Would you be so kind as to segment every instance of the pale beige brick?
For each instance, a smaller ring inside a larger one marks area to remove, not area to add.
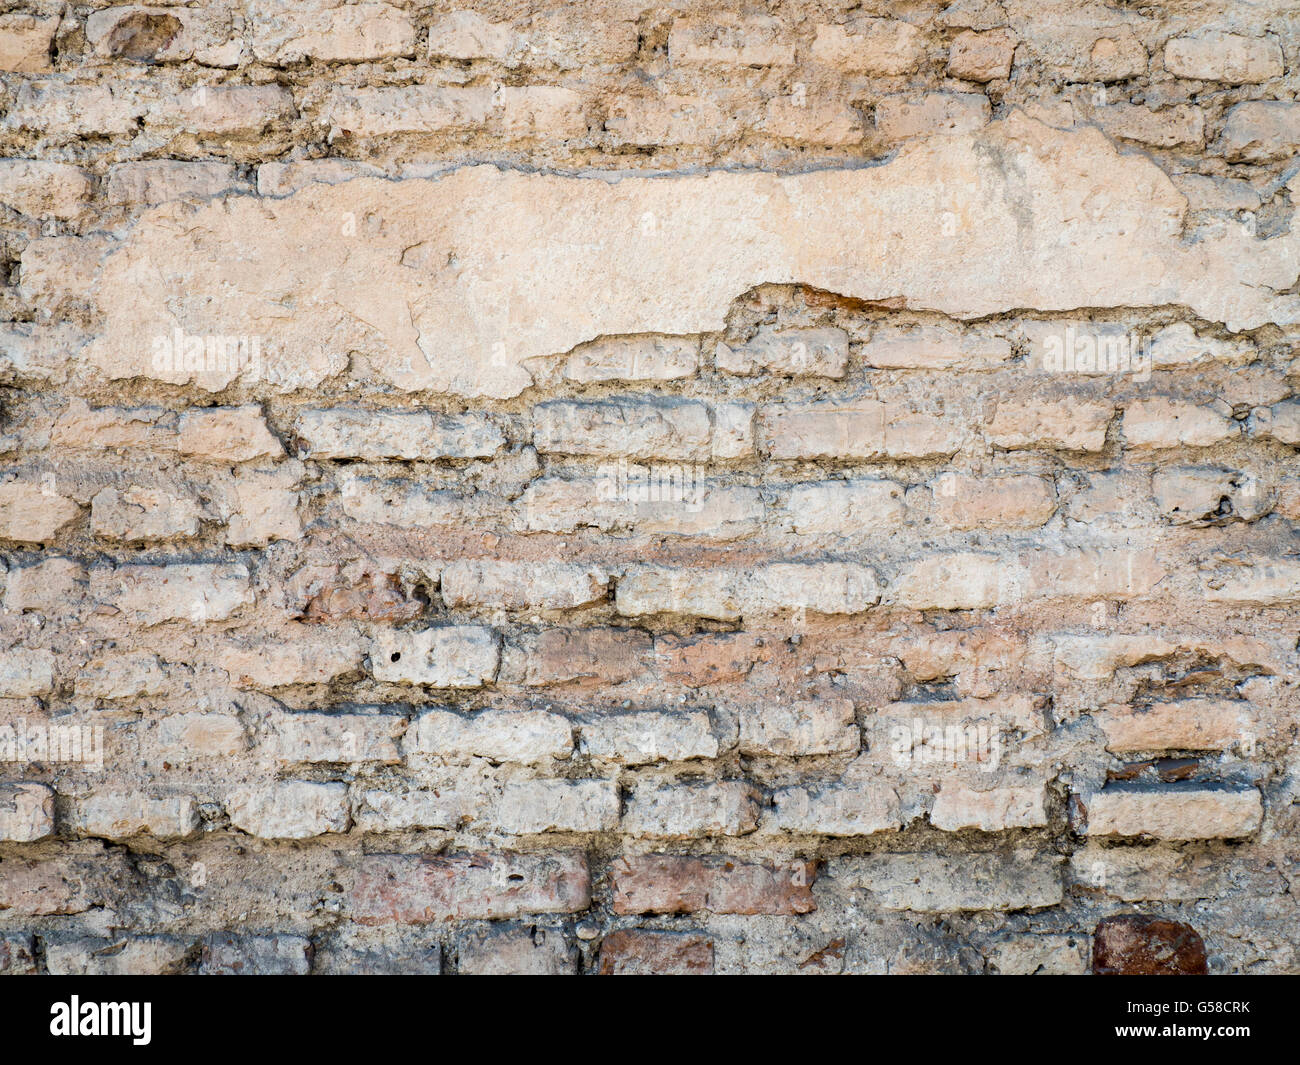
[[[644,784],[636,786],[627,802],[621,830],[630,835],[663,838],[697,838],[716,835],[729,836],[743,835],[754,830],[759,818],[758,794],[753,787],[743,781],[720,781],[700,784],[681,783],[656,785]]]
[[[494,630],[480,626],[443,626],[421,630],[385,630],[376,634],[371,647],[372,671],[376,680],[391,683],[414,684],[437,688],[478,688],[494,679],[499,664],[500,638]]]
[[[233,827],[258,837],[270,839],[304,839],[324,834],[345,832],[350,824],[346,785],[339,783],[317,783],[305,781],[277,781],[269,780],[232,789],[225,799],[225,807]]]
[[[1107,788],[1087,799],[1087,835],[1092,836],[1146,836],[1174,840],[1237,838],[1251,835],[1259,826],[1262,816],[1261,796],[1257,788],[1244,789],[1171,786],[1162,789]]]
[[[983,788],[962,782],[949,780],[943,783],[931,809],[930,822],[934,827],[947,831],[961,831],[969,829],[991,832],[1020,828],[1038,828],[1047,824],[1045,787],[1041,784],[1027,785],[1012,785]]]
[[[46,785],[26,782],[0,783],[0,841],[24,843],[34,842],[54,834],[55,799],[55,791]]]
[[[453,763],[479,758],[498,763],[516,762],[524,764],[538,764],[554,759],[567,759],[573,751],[572,726],[566,718],[557,714],[534,710],[502,710],[493,708],[471,715],[449,710],[432,710],[416,718],[404,739],[403,748],[408,754],[432,756]]]

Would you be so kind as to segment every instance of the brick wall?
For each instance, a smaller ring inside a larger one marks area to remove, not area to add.
[[[1300,483],[1300,239],[1291,222],[1300,136],[1300,20],[1291,4],[1025,2],[696,4],[493,2],[61,4],[32,0],[0,13],[0,447],[0,972],[870,972],[1295,971],[1300,968],[1297,718]]]

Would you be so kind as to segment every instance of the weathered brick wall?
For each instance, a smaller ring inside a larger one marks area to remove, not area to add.
[[[1300,242],[1291,220],[1300,134],[1300,16],[1286,0],[1099,5],[1051,0],[650,5],[633,0],[110,5],[28,2],[0,14],[3,476],[0,486],[0,971],[1084,972],[1089,969],[1300,970],[1297,718],[1300,483]]]

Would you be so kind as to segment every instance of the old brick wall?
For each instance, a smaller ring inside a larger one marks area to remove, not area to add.
[[[0,13],[1,375],[0,972],[874,972],[1293,971],[1300,969],[1297,717],[1300,483],[1300,239],[1291,222],[1300,136],[1300,15],[1287,0],[1090,4],[1061,0],[733,3],[541,0],[68,4],[31,0]]]

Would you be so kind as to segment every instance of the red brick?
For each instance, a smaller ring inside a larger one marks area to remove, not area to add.
[[[419,924],[455,918],[507,918],[530,914],[581,911],[590,904],[590,880],[585,856],[571,852],[542,855],[497,852],[450,856],[418,855],[379,855],[363,858],[351,894],[353,918],[360,924],[410,923]]]
[[[725,914],[798,915],[817,909],[810,887],[816,875],[816,864],[799,861],[780,866],[738,862],[723,858],[701,858],[665,855],[649,855],[618,859],[611,867],[614,912],[622,914],[711,912]]]
[[[622,930],[610,934],[603,941],[599,957],[598,971],[600,975],[712,975],[714,970],[714,951],[712,941],[700,934],[631,930]]]
[[[1096,928],[1093,946],[1092,970],[1094,974],[1117,975],[1202,975],[1208,972],[1206,951],[1201,936],[1189,925],[1159,918],[1139,915],[1122,915],[1103,919]]]

